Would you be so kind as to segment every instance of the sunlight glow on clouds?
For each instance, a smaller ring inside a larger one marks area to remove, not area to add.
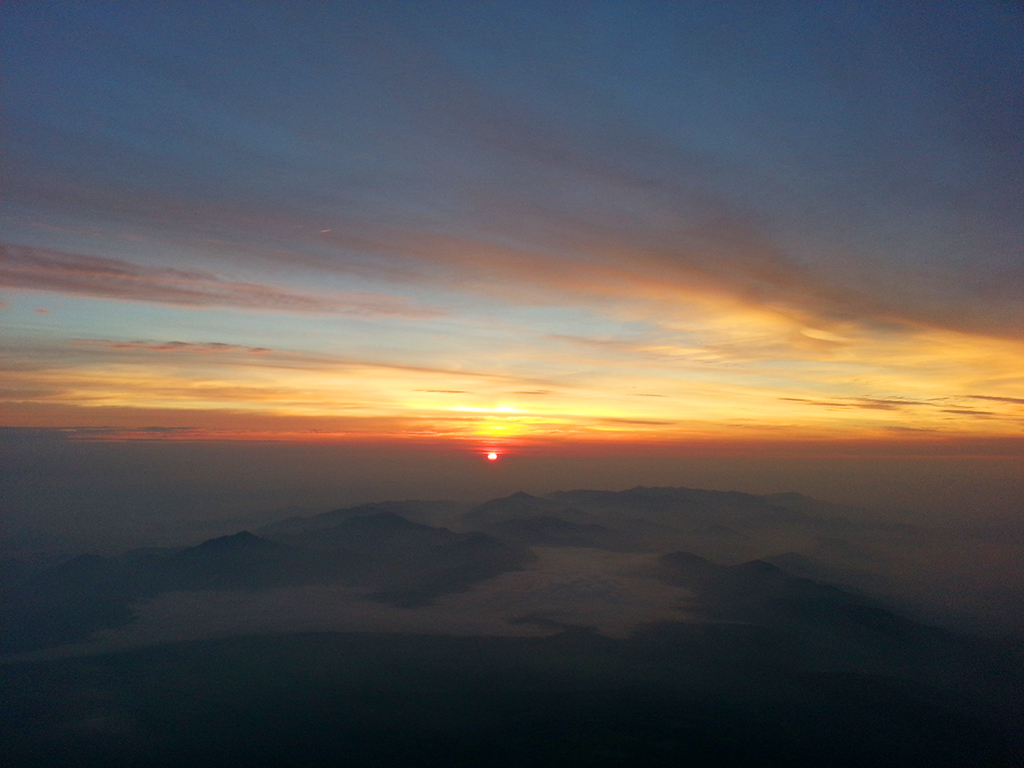
[[[0,253],[6,418],[11,425],[81,426],[163,427],[243,432],[302,432],[527,440],[854,439],[916,434],[962,438],[1019,437],[1024,431],[1024,290],[1019,113],[1013,107],[1021,45],[995,7],[847,9],[861,21],[841,34],[827,8],[760,10],[745,4],[650,4],[622,19],[603,6],[576,6],[528,31],[532,11],[499,4],[454,10],[412,3],[403,11],[332,4],[290,12],[271,6],[242,25],[228,6],[167,4],[143,18],[116,4],[63,5],[59,24],[50,5],[25,4],[7,13],[8,198]],[[309,39],[309,51],[263,45],[284,29]],[[965,36],[961,15],[971,16],[975,39]]]

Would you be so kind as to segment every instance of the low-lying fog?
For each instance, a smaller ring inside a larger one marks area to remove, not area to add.
[[[316,631],[361,632],[396,632],[451,635],[538,636],[553,635],[568,626],[594,627],[607,636],[626,637],[640,626],[654,622],[687,620],[691,591],[662,583],[652,576],[658,555],[607,552],[580,548],[535,548],[538,560],[521,571],[507,572],[477,584],[465,592],[441,596],[432,603],[409,609],[363,599],[366,590],[336,584],[289,587],[264,591],[218,590],[163,593],[134,607],[138,618],[127,626],[101,631],[93,641],[48,651],[22,654],[17,659],[48,658],[101,652],[166,642],[238,635]]]

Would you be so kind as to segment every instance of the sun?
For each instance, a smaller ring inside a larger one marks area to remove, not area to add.
[[[487,459],[490,461],[496,461],[498,457],[498,454],[494,452],[491,452],[487,454]]]

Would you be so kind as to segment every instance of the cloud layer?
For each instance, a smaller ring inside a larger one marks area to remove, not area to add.
[[[330,421],[331,429],[514,439],[587,435],[610,439],[738,434],[831,436],[917,434],[986,437],[1019,435],[1024,394],[1024,218],[1020,79],[1024,16],[1003,6],[758,8],[718,3],[552,9],[531,3],[464,6],[332,4],[301,9],[168,2],[142,16],[116,5],[51,6],[24,3],[11,11],[4,34],[7,198],[0,262],[9,375],[4,396],[26,426],[78,409],[85,424],[103,408],[171,425],[182,412],[208,414],[204,428],[238,414]]]
[[[254,310],[311,313],[346,313],[370,316],[428,317],[438,313],[404,306],[399,300],[383,296],[318,294],[246,282],[230,281],[211,272],[144,266],[117,259],[75,254],[23,246],[0,244],[0,286],[70,295],[191,307],[228,307]]]

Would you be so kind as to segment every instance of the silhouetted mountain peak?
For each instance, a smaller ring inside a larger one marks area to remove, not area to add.
[[[503,520],[558,514],[568,512],[573,515],[577,511],[568,509],[564,503],[548,498],[542,498],[523,492],[518,492],[509,496],[491,500],[479,505],[462,517],[462,521],[471,527],[477,524],[496,522]]]
[[[555,505],[549,500],[541,498],[525,492],[520,491],[505,497],[501,497],[487,501],[477,507],[476,510],[481,510],[493,508],[521,507],[525,506],[531,508],[550,508]]]
[[[681,551],[663,555],[660,559],[662,563],[669,565],[675,568],[696,569],[709,570],[721,567],[702,557],[691,553]]]
[[[783,552],[769,557],[764,560],[785,570],[796,575],[804,576],[804,573],[797,573],[796,569],[806,569],[814,566],[814,561],[805,555],[797,552]]]
[[[351,517],[332,527],[302,534],[295,538],[312,545],[317,539],[341,542],[347,540],[367,543],[374,541],[382,543],[398,537],[405,539],[426,540],[450,539],[456,535],[447,529],[434,527],[410,521],[403,517],[391,512],[380,512],[369,515]]]
[[[278,549],[280,545],[258,536],[248,531],[241,531],[237,533],[208,540],[186,551],[199,552],[235,551],[245,549],[261,548],[266,549]]]
[[[433,526],[450,524],[455,517],[466,510],[468,506],[459,502],[406,500],[396,501],[371,502],[350,507],[336,509],[308,517],[299,517],[295,516],[261,527],[257,532],[270,538],[285,537],[309,531],[321,530],[333,527],[346,520],[357,517],[370,517],[382,513],[392,513],[411,522]]]

